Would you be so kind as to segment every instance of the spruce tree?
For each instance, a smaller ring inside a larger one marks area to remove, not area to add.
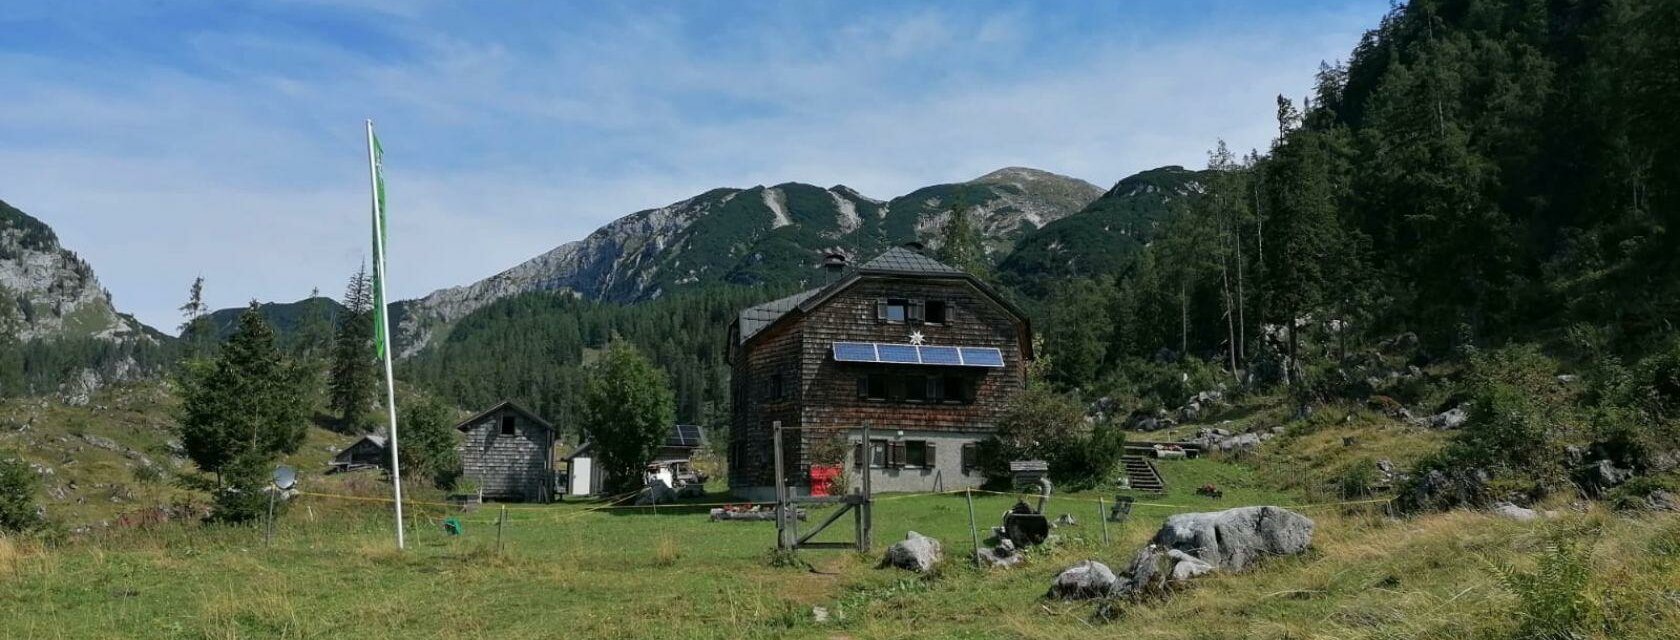
[[[958,204],[952,208],[942,230],[940,246],[937,253],[937,258],[946,264],[983,279],[989,276],[990,267],[987,262],[984,242],[979,230],[972,220],[969,207]]]
[[[179,327],[180,337],[188,355],[193,357],[202,356],[212,341],[214,329],[207,316],[208,308],[203,299],[204,278],[200,276],[195,278],[189,290],[189,300],[179,308],[185,320]]]
[[[329,374],[328,404],[330,409],[340,419],[340,429],[351,432],[365,432],[371,429],[370,409],[373,405],[378,383],[373,346],[372,292],[368,275],[364,267],[349,280],[343,300],[344,309],[334,340],[331,368]]]
[[[273,333],[253,303],[240,317],[238,326],[213,359],[188,362],[179,379],[181,403],[178,428],[186,454],[203,471],[216,475],[214,518],[241,522],[261,514],[261,501],[253,496],[265,486],[267,472],[278,455],[295,452],[302,444],[308,427],[307,382],[304,372],[283,356],[276,346]]]

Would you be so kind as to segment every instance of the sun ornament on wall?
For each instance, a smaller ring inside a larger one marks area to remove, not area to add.
[[[918,331],[912,331],[909,335],[909,342],[913,345],[923,345],[925,341],[925,337],[921,331],[917,330]]]

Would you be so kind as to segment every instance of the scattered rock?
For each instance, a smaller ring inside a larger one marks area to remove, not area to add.
[[[814,606],[812,609],[812,617],[814,623],[821,624],[826,624],[829,620],[829,612],[827,608],[820,606]]]
[[[930,571],[942,558],[941,543],[937,540],[910,530],[903,541],[895,543],[888,548],[880,567],[890,566],[922,573]]]
[[[1490,509],[1490,513],[1500,517],[1521,522],[1533,521],[1538,519],[1542,516],[1536,511],[1509,503],[1499,503]]]
[[[1315,524],[1311,519],[1290,510],[1273,506],[1257,506],[1230,509],[1226,511],[1179,514],[1170,517],[1152,540],[1152,544],[1186,552],[1223,570],[1241,571],[1261,557],[1273,555],[1292,555],[1302,553],[1310,546]]]
[[[1011,568],[1024,562],[1024,556],[1019,552],[1014,543],[1006,538],[1001,538],[996,546],[983,548],[979,552],[979,559],[982,566],[990,568]]]
[[[1680,512],[1680,496],[1666,490],[1658,489],[1648,494],[1643,501],[1647,508],[1654,511]]]
[[[1077,523],[1076,517],[1069,513],[1063,513],[1056,521],[1057,526],[1065,526],[1076,525]]]
[[[675,502],[678,496],[676,492],[661,479],[653,479],[648,482],[643,492],[636,501],[636,505],[651,505]]]
[[[1442,430],[1451,430],[1460,428],[1469,418],[1468,412],[1460,405],[1426,419],[1426,423],[1429,427]]]
[[[1065,600],[1086,599],[1108,596],[1115,588],[1119,579],[1108,566],[1096,560],[1084,560],[1059,573],[1054,579],[1046,597]]]
[[[118,443],[108,438],[90,434],[81,434],[78,436],[89,444],[98,448],[121,453],[128,450]]]
[[[1635,474],[1633,470],[1619,467],[1610,459],[1600,459],[1589,464],[1577,474],[1578,482],[1592,494],[1602,493],[1604,490],[1618,486],[1632,479]]]

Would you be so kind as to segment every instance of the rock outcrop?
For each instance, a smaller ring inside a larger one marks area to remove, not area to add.
[[[938,540],[910,530],[905,539],[889,546],[881,563],[882,567],[893,567],[923,573],[931,571],[942,559],[942,546]]]

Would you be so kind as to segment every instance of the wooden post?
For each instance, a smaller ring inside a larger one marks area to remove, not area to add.
[[[265,534],[265,546],[272,546],[273,533],[274,527],[274,516],[276,496],[279,491],[278,487],[271,487],[269,492],[270,494],[267,517],[267,522]]]
[[[496,544],[497,554],[500,555],[503,549],[503,532],[506,520],[507,507],[504,503],[500,509],[500,513],[497,524],[497,540]]]
[[[772,422],[773,442],[777,535],[777,547],[781,550],[787,550],[793,547],[793,541],[789,535],[787,517],[787,489],[785,481],[785,475],[782,432],[782,424],[780,420]]]
[[[1107,524],[1107,516],[1103,500],[1100,496],[1098,499],[1099,511],[1098,518],[1101,523],[1103,537],[1103,541],[1105,545],[1109,544],[1109,534]]]
[[[965,489],[965,497],[967,504],[968,516],[971,533],[971,538],[973,546],[973,559],[977,567],[981,564],[979,549],[979,543],[972,499],[972,488]]]
[[[872,506],[873,500],[870,464],[872,460],[873,448],[870,439],[870,424],[866,421],[861,426],[864,449],[866,457],[863,466],[863,491],[862,502],[858,507],[862,509],[863,533],[858,539],[859,551],[866,553],[870,551],[872,544]]]

